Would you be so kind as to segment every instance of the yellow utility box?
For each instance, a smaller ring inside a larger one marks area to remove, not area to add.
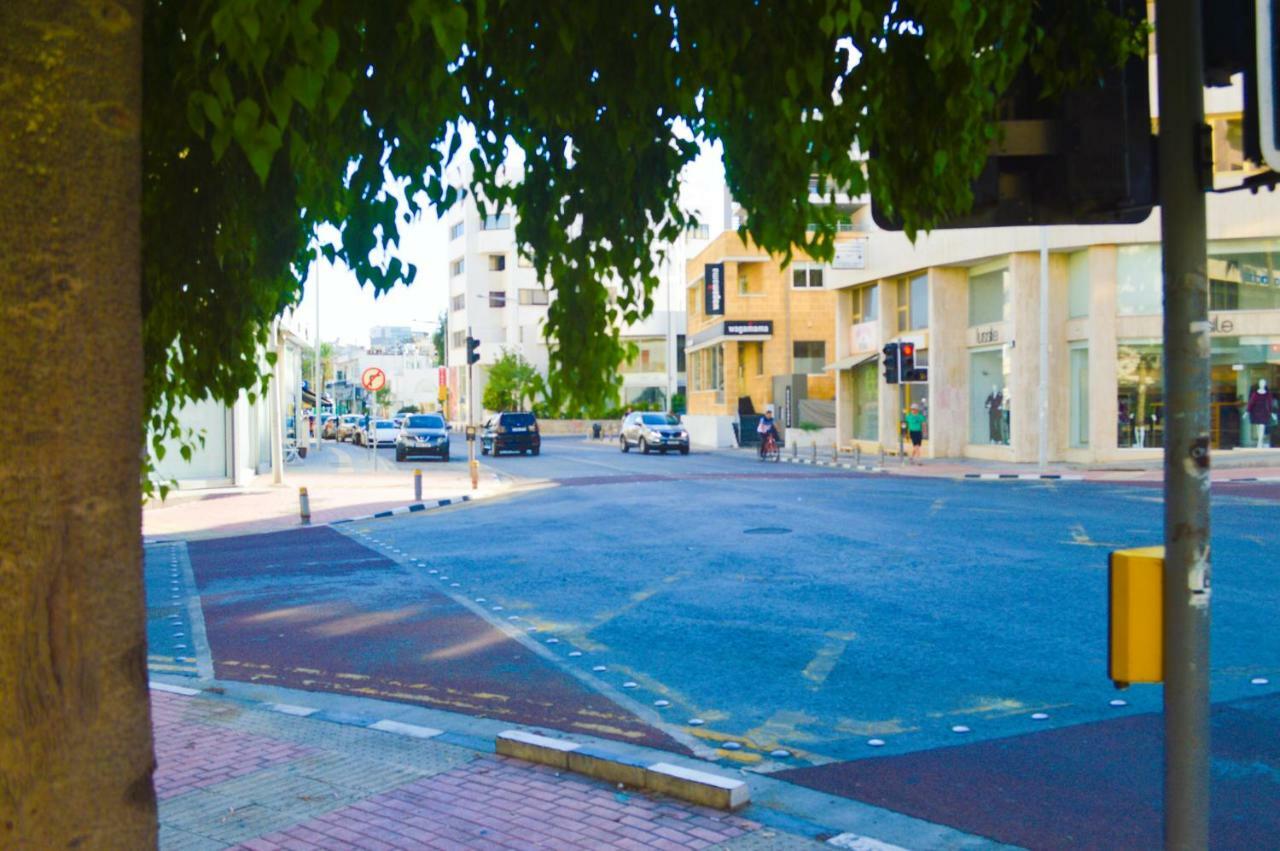
[[[1108,675],[1119,689],[1136,682],[1157,683],[1163,681],[1163,606],[1162,599],[1164,560],[1164,546],[1155,546],[1111,552],[1109,571],[1109,628]]]

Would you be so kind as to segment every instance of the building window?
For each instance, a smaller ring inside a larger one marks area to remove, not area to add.
[[[1082,344],[1069,349],[1069,384],[1070,400],[1069,423],[1069,447],[1074,448],[1084,448],[1089,446],[1089,392],[1088,369],[1088,348]]]
[[[511,218],[509,214],[488,215],[482,220],[481,229],[487,231],[509,229],[511,226]]]
[[[927,274],[922,274],[909,279],[900,279],[896,284],[897,304],[897,328],[898,332],[927,328],[929,299]]]
[[[972,274],[969,279],[969,327],[1001,322],[1010,318],[1009,288],[1010,276],[1008,269],[1000,269],[980,274]]]
[[[504,271],[506,268],[506,258],[505,254],[490,254],[488,257],[488,267],[489,271]]]
[[[822,288],[823,284],[823,269],[816,267],[799,267],[792,270],[792,284],[794,288]]]
[[[1068,318],[1082,318],[1089,316],[1090,288],[1089,263],[1087,251],[1072,252],[1068,257]]]
[[[852,291],[851,296],[852,324],[858,324],[877,320],[879,316],[879,310],[878,285],[873,285],[861,287]]]
[[[970,352],[970,441],[975,444],[989,444],[1006,445],[1010,444],[1011,426],[1009,389],[1011,374],[1011,359],[1006,346],[992,349],[974,351]]]
[[[853,437],[857,439],[875,441],[879,439],[879,407],[880,365],[878,361],[872,361],[852,370],[853,420]]]
[[[763,341],[758,341],[753,344],[755,363],[755,376],[761,376],[764,374],[764,345]]]
[[[662,338],[651,338],[635,341],[637,348],[636,355],[621,366],[620,372],[627,374],[665,372],[667,363],[666,354],[666,341]]]
[[[1159,247],[1154,245],[1122,246],[1118,249],[1116,274],[1117,284],[1117,311],[1119,315],[1158,315],[1162,313],[1162,267]]]
[[[488,295],[489,307],[494,308],[502,308],[506,306],[506,293],[502,291],[490,291]]]
[[[1280,272],[1280,240],[1260,243],[1210,243],[1207,267],[1210,283],[1210,310],[1274,310],[1280,308],[1280,281],[1276,280]]]
[[[710,348],[710,389],[714,389],[719,393],[723,393],[724,387],[724,367],[723,346],[718,345]]]
[[[521,268],[534,268],[534,262],[532,257],[528,257],[522,253],[517,254],[517,265]]]
[[[826,362],[825,353],[825,341],[794,341],[793,346],[794,372],[812,375],[822,374]]]
[[[685,227],[688,238],[695,239],[706,240],[710,238],[710,229],[708,224],[691,223]]]
[[[464,221],[458,221],[450,227],[449,235],[450,241],[457,239],[463,236],[464,232]]]
[[[686,344],[686,335],[677,335],[676,345],[677,365],[677,373],[681,373],[686,371],[686,354],[685,350]]]
[[[463,348],[465,345],[465,338],[466,334],[465,331],[456,331],[451,333],[451,348]]]
[[[763,269],[760,265],[740,265],[736,267],[738,290],[739,295],[759,295],[764,293]]]
[[[458,258],[450,263],[450,276],[455,277],[463,274],[465,270],[465,258]]]
[[[549,294],[545,289],[525,288],[519,289],[519,303],[522,305],[547,305],[549,302]]]
[[[451,297],[451,309],[454,311],[461,311],[465,309],[465,294],[459,294]]]

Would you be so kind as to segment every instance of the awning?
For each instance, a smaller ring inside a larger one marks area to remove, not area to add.
[[[855,368],[876,360],[880,357],[878,352],[871,352],[852,355],[824,366],[824,371],[834,370],[839,371]]]

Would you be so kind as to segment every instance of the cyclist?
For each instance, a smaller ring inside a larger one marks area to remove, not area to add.
[[[760,444],[759,453],[761,458],[765,457],[768,446],[771,438],[775,449],[776,448],[778,437],[772,410],[767,410],[759,421],[757,428],[757,432],[760,436]]]

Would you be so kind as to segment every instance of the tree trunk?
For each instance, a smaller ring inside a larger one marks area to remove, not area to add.
[[[0,212],[0,395],[6,404],[4,441],[0,442],[0,848],[148,848],[156,844],[156,805],[151,776],[154,764],[148,703],[140,525],[140,455],[143,441],[140,253],[141,0],[0,2],[0,168],[4,189]]]

